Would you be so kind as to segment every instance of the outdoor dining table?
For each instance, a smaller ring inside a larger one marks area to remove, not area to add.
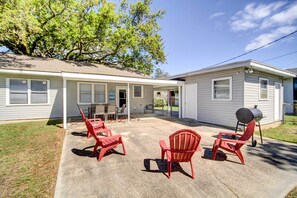
[[[88,108],[88,116],[89,120],[91,118],[93,118],[96,108],[96,105],[104,105],[104,112],[107,113],[107,110],[109,103],[92,103]]]
[[[108,105],[112,105],[109,103],[92,103],[88,108],[88,117],[89,119],[94,117],[94,114],[96,109],[96,105],[104,105],[104,112],[107,113],[108,109]],[[117,113],[119,109],[119,107],[116,107],[116,114],[117,114]],[[116,115],[114,115],[116,116],[118,115]]]

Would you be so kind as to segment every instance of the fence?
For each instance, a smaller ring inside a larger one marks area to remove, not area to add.
[[[294,103],[284,103],[284,107],[283,110],[284,108],[283,122],[286,123],[290,123],[294,125],[297,125],[297,104],[296,102]]]

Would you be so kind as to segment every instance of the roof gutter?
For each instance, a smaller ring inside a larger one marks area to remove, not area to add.
[[[61,77],[62,75],[61,73],[49,72],[45,72],[33,71],[17,70],[16,70],[0,69],[0,73],[11,74],[16,74],[31,75],[47,76],[54,76]]]
[[[269,66],[253,60],[246,60],[248,61],[243,61],[227,64],[214,67],[207,68],[203,69],[176,75],[175,76],[171,76],[170,79],[182,78],[195,75],[213,72],[242,67],[251,67],[258,70],[277,75],[285,77],[296,77],[296,75],[291,72]]]
[[[169,80],[146,79],[140,78],[127,77],[119,76],[100,75],[98,74],[84,74],[74,73],[62,72],[62,77],[71,80],[89,80],[87,81],[94,80],[101,80],[107,82],[114,82],[137,83],[153,85],[164,85],[168,86],[170,85],[174,86],[183,85],[184,83],[183,81]]]

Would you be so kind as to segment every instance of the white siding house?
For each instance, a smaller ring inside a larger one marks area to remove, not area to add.
[[[261,124],[266,124],[282,120],[283,104],[283,81],[292,79],[295,75],[291,72],[266,65],[253,60],[247,60],[214,67],[212,67],[173,76],[169,79],[182,80],[186,81],[183,87],[183,105],[182,118],[191,118],[203,122],[235,127],[237,120],[235,114],[239,108],[253,108],[255,104],[262,112],[264,117],[261,121]]]
[[[0,121],[5,120],[33,119],[42,118],[62,118],[66,129],[68,117],[79,116],[77,105],[86,109],[92,104],[112,104],[120,107],[126,103],[126,112],[130,121],[130,113],[143,113],[145,105],[153,103],[153,86],[176,86],[177,88],[183,84],[183,82],[168,80],[157,80],[133,71],[126,70],[122,68],[89,63],[63,61],[55,59],[45,58],[39,58],[9,54],[7,55],[0,55]]]

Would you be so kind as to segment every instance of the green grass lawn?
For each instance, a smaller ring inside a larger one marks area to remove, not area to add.
[[[31,122],[19,123],[0,125],[0,197],[53,197],[54,193],[57,174],[60,158],[64,135],[64,129],[60,128],[55,122],[48,126],[46,121],[41,121],[39,122]]]
[[[270,138],[288,142],[295,143],[297,144],[297,116],[285,116],[285,123],[275,128],[268,129],[266,130],[262,130],[262,135]],[[256,132],[257,135],[259,135],[259,132]]]
[[[178,111],[178,106],[172,106],[172,111]],[[154,107],[154,109],[158,110],[162,110],[162,107]],[[168,106],[164,106],[163,109],[164,110],[168,111],[166,110],[168,110]]]
[[[289,193],[285,198],[296,198],[297,196],[297,186],[290,192]]]

